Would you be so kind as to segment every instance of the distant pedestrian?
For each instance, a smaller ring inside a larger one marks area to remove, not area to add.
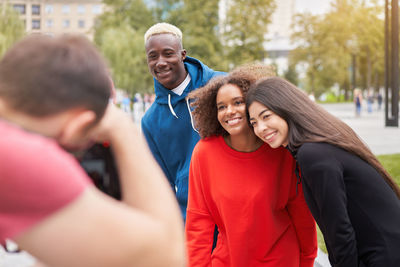
[[[359,117],[361,114],[361,110],[363,98],[362,97],[361,90],[359,89],[355,89],[353,95],[353,100],[355,104],[356,117]]]
[[[144,109],[144,101],[140,93],[136,93],[134,96],[133,111],[133,118],[135,122],[139,123],[142,117],[143,117]]]
[[[372,91],[369,91],[367,97],[367,109],[368,113],[372,113],[373,109],[374,96]]]
[[[124,94],[121,105],[122,105],[121,109],[126,112],[130,114],[131,112],[131,100],[128,94],[126,93],[124,93]]]
[[[259,82],[247,94],[247,105],[251,123],[257,136],[274,148],[285,147],[289,150],[299,163],[305,199],[323,234],[332,267],[359,266],[375,266],[400,267],[400,188],[365,144],[349,126],[308,99],[307,95],[292,84],[280,78],[273,77]]]
[[[147,93],[145,93],[144,96],[143,100],[144,102],[144,111],[146,112],[150,107],[152,103],[151,102],[151,98],[149,94]]]
[[[378,110],[381,110],[383,99],[382,93],[379,91],[377,96]]]

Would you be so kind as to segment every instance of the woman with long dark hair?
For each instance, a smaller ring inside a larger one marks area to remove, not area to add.
[[[225,76],[213,79],[206,86],[192,92],[189,96],[195,99],[193,112],[195,124],[202,138],[194,149],[191,161],[189,179],[189,193],[187,210],[186,231],[189,266],[198,267],[203,266],[258,267],[312,267],[317,252],[316,233],[316,225],[306,204],[301,189],[294,174],[295,162],[289,152],[284,149],[272,149],[256,137],[249,125],[246,117],[245,96],[250,86],[260,77],[271,76],[271,70],[264,66],[244,66]],[[219,231],[216,247],[212,250],[213,237],[215,224]]]
[[[309,99],[305,93],[292,84],[281,78],[273,77],[258,81],[248,93],[246,101],[250,123],[256,135],[273,148],[286,147],[292,154],[299,164],[305,199],[324,236],[331,264],[335,266],[375,266],[396,267],[400,266],[400,189],[370,150],[350,127]]]

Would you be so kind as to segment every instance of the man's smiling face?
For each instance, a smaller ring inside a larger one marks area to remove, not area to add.
[[[182,47],[181,43],[178,37],[168,33],[164,33],[151,36],[147,41],[145,46],[148,66],[153,77],[159,81],[162,85],[168,89],[174,89],[184,80],[187,75],[183,61],[186,57],[186,51]]]

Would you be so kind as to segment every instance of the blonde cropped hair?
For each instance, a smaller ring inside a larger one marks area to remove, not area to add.
[[[145,44],[149,38],[154,35],[167,33],[175,35],[180,41],[182,45],[182,34],[181,30],[177,27],[171,24],[163,22],[164,23],[158,23],[150,27],[146,32],[144,36],[144,38]]]

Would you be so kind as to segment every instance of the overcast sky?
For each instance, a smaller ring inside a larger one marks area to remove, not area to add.
[[[330,4],[331,0],[295,0],[296,4],[295,4],[297,13],[298,12],[310,12],[314,14],[319,14],[327,12],[330,6]]]

